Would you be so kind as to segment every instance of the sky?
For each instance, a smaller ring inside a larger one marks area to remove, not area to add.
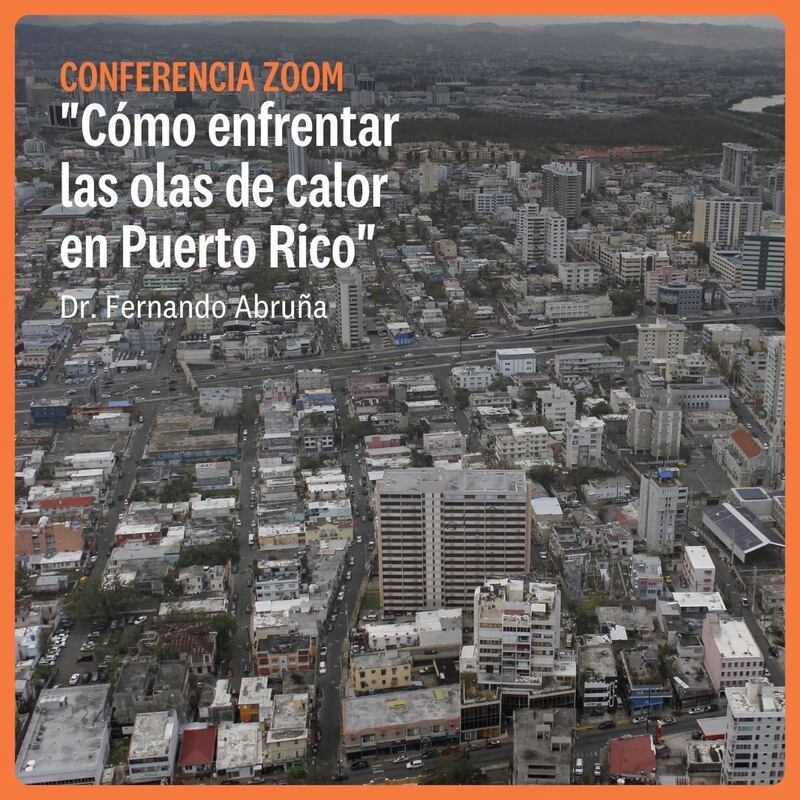
[[[667,23],[697,23],[731,25],[746,25],[780,29],[784,26],[780,18],[768,16],[646,16],[615,16],[601,15],[589,17],[581,16],[482,16],[446,17],[432,16],[428,17],[414,16],[401,17],[382,15],[358,15],[359,19],[367,18],[386,19],[398,22],[418,23],[428,21],[458,25],[471,24],[479,22],[492,22],[517,26],[525,24],[535,26],[541,25],[612,21],[633,21],[638,20]],[[140,17],[128,15],[112,16],[29,16],[23,19],[28,24],[84,25],[99,22],[129,21],[141,24],[190,24],[205,21],[268,19],[276,15],[202,18],[182,16]],[[357,18],[350,16],[313,17],[316,22],[337,22]],[[288,15],[279,17],[285,21],[309,21],[309,16]]]

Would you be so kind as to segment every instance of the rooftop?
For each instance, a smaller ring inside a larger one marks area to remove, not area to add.
[[[428,721],[450,719],[459,719],[460,711],[459,686],[449,685],[430,689],[420,689],[344,698],[342,702],[342,727],[344,735],[354,735],[364,731],[373,731],[379,727],[405,726]]]
[[[421,468],[417,469],[385,469],[380,486],[380,495],[411,493],[421,493],[432,490],[446,494],[473,494],[477,497],[486,496],[488,500],[498,493],[516,495],[523,499],[526,494],[526,477],[523,470],[448,470],[433,468]]]
[[[169,754],[171,741],[176,734],[177,716],[175,710],[140,713],[136,715],[128,756],[129,760],[138,759],[163,758]]]

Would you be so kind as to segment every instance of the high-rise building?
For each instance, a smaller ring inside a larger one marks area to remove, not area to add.
[[[654,359],[670,358],[684,352],[686,332],[686,326],[681,323],[670,322],[660,317],[655,322],[637,324],[638,338],[637,358],[642,363],[649,363]]]
[[[786,744],[785,721],[785,687],[773,686],[766,678],[748,680],[743,686],[724,689],[727,702],[727,720],[721,776],[721,783],[731,785],[777,784],[784,777]]]
[[[592,467],[599,466],[602,461],[602,447],[605,424],[602,420],[596,417],[582,417],[577,420],[565,421],[562,427],[562,451],[566,468],[570,470],[576,467]]]
[[[482,585],[487,575],[522,575],[530,570],[531,513],[529,491],[524,471],[487,470],[473,471],[424,468],[420,469],[386,469],[377,487],[377,536],[382,608],[391,611],[409,611],[455,606],[467,607],[472,603],[475,587]]]
[[[419,167],[419,192],[423,197],[437,191],[439,182],[439,168],[438,164],[429,160],[424,160]]]
[[[760,231],[763,205],[760,201],[738,198],[696,199],[694,206],[692,242],[716,245],[721,248],[739,248],[746,234]]]
[[[649,453],[657,459],[676,459],[680,451],[682,412],[679,407],[674,407],[642,400],[637,400],[629,403],[626,438],[634,453]]]
[[[756,191],[756,183],[754,175],[755,157],[757,150],[747,145],[739,143],[722,143],[722,159],[720,171],[720,185],[726,191],[736,195],[750,195]]]
[[[742,243],[740,283],[739,288],[748,291],[755,291],[765,289],[783,289],[785,269],[785,235],[781,233],[774,233],[763,231],[761,233],[745,235]]]
[[[567,219],[568,223],[574,223],[579,219],[581,210],[581,191],[584,178],[574,163],[551,162],[542,166],[542,207],[550,207]]]
[[[770,171],[768,178],[768,190],[770,202],[773,211],[777,214],[781,216],[785,214],[785,165],[779,165]]]
[[[785,383],[785,336],[770,336],[766,343],[767,360],[764,387],[764,393],[763,410],[769,422],[774,424],[779,418],[783,419],[784,413]]]
[[[552,208],[540,208],[535,202],[525,204],[518,209],[517,214],[516,241],[526,264],[560,263],[566,260],[567,219]]]
[[[286,141],[287,156],[288,162],[288,174],[290,177],[296,175],[301,175],[305,177],[309,177],[309,172],[307,148],[299,145],[289,136]]]
[[[490,578],[474,589],[473,598],[474,654],[479,684],[493,688],[516,691],[541,686],[543,676],[553,674],[560,649],[561,619],[561,592],[556,584],[532,582],[519,578]]]
[[[340,342],[344,348],[349,349],[360,347],[366,335],[363,307],[363,282],[361,272],[356,266],[351,268],[337,270],[337,278],[339,289],[339,300],[338,317]]]
[[[640,537],[646,540],[648,552],[657,554],[674,547],[676,530],[681,526],[685,518],[688,499],[688,489],[675,475],[671,469],[660,469],[653,475],[642,474],[640,484],[639,517],[638,529]]]

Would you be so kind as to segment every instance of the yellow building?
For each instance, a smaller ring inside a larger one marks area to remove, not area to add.
[[[406,652],[391,651],[387,652],[379,651],[352,655],[350,662],[350,677],[357,695],[379,690],[409,688],[411,684],[411,674],[412,664],[410,656]]]

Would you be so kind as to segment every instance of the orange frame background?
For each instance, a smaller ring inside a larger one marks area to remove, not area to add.
[[[785,31],[786,134],[788,249],[786,280],[786,308],[800,306],[800,281],[793,270],[800,261],[800,248],[796,234],[800,168],[796,164],[800,142],[800,123],[795,103],[800,93],[800,8],[790,0],[767,0],[758,4],[736,0],[672,0],[656,3],[626,0],[610,0],[602,5],[588,0],[573,0],[562,6],[540,5],[520,0],[495,0],[491,3],[466,0],[383,0],[376,2],[349,0],[334,4],[316,0],[306,0],[299,8],[251,0],[229,0],[224,4],[201,0],[141,0],[132,6],[87,0],[60,3],[55,0],[4,0],[0,5],[0,101],[0,174],[3,188],[0,194],[0,246],[3,260],[0,269],[0,368],[4,383],[0,391],[0,438],[11,450],[15,429],[14,354],[15,327],[14,322],[14,121],[15,25],[20,18],[31,15],[212,16],[260,15],[267,16],[532,16],[543,15],[710,16],[773,16],[782,19]],[[2,681],[0,688],[0,787],[5,797],[39,800],[71,800],[97,794],[101,799],[144,798],[155,792],[165,797],[226,798],[243,793],[293,800],[351,796],[397,798],[416,794],[431,800],[486,797],[488,793],[509,793],[520,799],[549,791],[546,787],[534,786],[427,786],[385,785],[371,786],[313,785],[187,786],[154,787],[120,786],[27,786],[16,781],[14,763],[14,701],[13,686],[14,554],[13,537],[14,479],[12,458],[7,456],[0,467],[0,501],[7,524],[0,548],[0,645]],[[674,800],[685,792],[698,800],[721,800],[724,791],[738,798],[800,798],[797,743],[800,730],[800,701],[795,700],[798,683],[793,671],[797,664],[796,634],[800,631],[800,594],[793,585],[798,573],[798,546],[790,541],[786,556],[786,682],[789,694],[785,779],[775,786],[735,787],[711,786],[555,786],[550,790],[573,797],[587,793],[596,799],[638,795]],[[798,351],[798,324],[787,328],[786,421],[786,474],[787,478],[786,515],[790,532],[798,518],[798,506],[794,494],[800,450],[796,423],[800,410],[797,390],[800,373],[790,368]]]

